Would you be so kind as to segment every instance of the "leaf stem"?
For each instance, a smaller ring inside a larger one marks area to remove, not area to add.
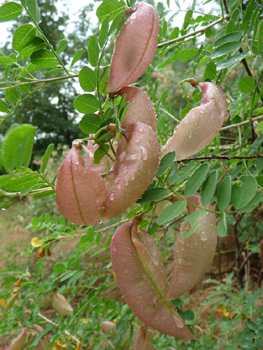
[[[263,115],[261,115],[259,116],[245,121],[235,124],[234,124],[227,126],[221,128],[220,131],[222,131],[229,130],[233,128],[237,128],[243,125],[250,124],[252,120],[252,122],[262,119],[263,119]]]
[[[101,98],[100,98],[101,96],[99,86],[100,82],[99,77],[99,70],[101,62],[104,52],[104,48],[103,46],[96,68],[97,68],[97,88],[96,88],[98,96],[99,103],[100,109],[99,107],[101,118],[104,119],[102,106],[101,102]]]
[[[79,74],[72,74],[65,76],[61,77],[57,77],[48,79],[36,79],[26,82],[22,82],[18,84],[16,82],[16,85],[12,86],[12,88],[22,86],[33,84],[37,84],[42,83],[46,84],[51,83],[57,81],[63,80],[71,78],[74,78],[79,76]],[[3,91],[8,89],[11,87],[6,87],[4,88],[0,88],[0,91]]]
[[[176,42],[181,41],[190,36],[196,35],[198,33],[202,33],[204,34],[206,30],[221,22],[222,22],[227,19],[231,17],[231,16],[232,15],[228,14],[226,15],[204,27],[201,29],[187,34],[178,38],[173,39],[159,44],[158,45],[157,47],[159,48],[164,46],[169,45]]]
[[[65,66],[64,64],[52,46],[49,41],[44,34],[38,24],[35,20],[30,14],[26,6],[21,2],[25,10],[35,25],[39,33],[42,38],[46,43],[50,49],[53,54],[56,58],[67,74],[67,75],[71,75],[70,74],[68,70]]]
[[[18,106],[19,105],[30,96],[39,90],[46,85],[48,84],[46,83],[45,83],[29,93],[23,98],[19,101],[18,101],[16,105],[13,106],[10,110],[0,121],[0,126],[7,118]]]

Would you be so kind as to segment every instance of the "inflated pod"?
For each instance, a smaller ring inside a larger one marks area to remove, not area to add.
[[[17,299],[19,295],[19,293],[17,293],[13,295],[8,299],[3,311],[3,313],[5,313],[9,311],[14,304]]]
[[[152,62],[157,49],[159,29],[159,18],[157,10],[151,5],[145,2],[139,2],[135,10],[125,23],[115,41],[114,50],[111,62],[110,77],[105,89],[106,92],[114,92],[125,86],[130,84],[137,80],[146,70]]]
[[[114,322],[110,321],[104,321],[101,326],[102,333],[103,332],[105,333],[111,330],[116,328],[116,324]]]
[[[155,132],[157,128],[157,122],[155,109],[153,104],[146,92],[141,89],[142,88],[126,86],[117,92],[121,95],[127,94],[126,101],[130,103],[130,104],[124,117],[121,124],[124,129],[132,122],[141,122],[146,124],[150,126]]]
[[[22,328],[21,332],[16,338],[12,340],[9,350],[22,350],[26,342],[27,338],[27,330],[26,328]]]
[[[199,152],[207,146],[214,138],[221,128],[226,116],[227,106],[225,95],[218,85],[206,81],[205,83],[198,83],[202,91],[202,97],[200,105],[189,112],[175,129],[173,136],[171,137],[163,147],[161,153],[162,157],[169,152],[176,151],[176,160],[184,159]]]
[[[69,220],[80,225],[92,225],[100,222],[100,211],[103,203],[107,197],[107,192],[102,178],[98,172],[85,168],[83,159],[77,149],[73,146],[71,150],[68,153],[65,159],[59,169],[57,175],[56,183],[57,203],[63,215]]]
[[[144,327],[141,327],[137,333],[133,345],[133,350],[154,350],[154,347],[152,343],[154,335],[154,332]]]
[[[148,187],[151,183],[153,179],[159,164],[160,150],[160,146],[156,135],[150,126],[139,122],[129,124],[126,128],[125,137],[121,135],[117,149],[115,170],[117,174],[112,190],[106,201],[102,204],[101,219],[110,219],[120,214],[134,203]],[[121,154],[118,150],[121,149]]]
[[[212,262],[215,253],[217,241],[216,218],[215,213],[207,212],[206,214],[200,217],[196,223],[197,228],[191,236],[187,238],[181,237],[181,232],[185,233],[189,231],[191,227],[190,223],[186,221],[181,224],[174,247],[174,270],[167,293],[167,299],[172,300],[178,298],[184,293],[192,289],[203,277],[205,273],[209,268]],[[197,205],[201,206],[200,195],[195,195],[188,198],[189,200]],[[192,205],[188,205],[189,214],[191,214],[200,209]],[[210,204],[206,207],[211,210],[212,208]]]
[[[171,302],[165,299],[167,291],[166,276],[164,272],[163,262],[158,248],[152,238],[148,233],[143,231],[137,232],[137,226],[132,222],[121,225],[115,232],[111,241],[111,258],[113,267],[118,285],[125,300],[136,316],[147,325],[163,333],[188,341],[194,337],[184,322]]]
[[[73,309],[69,302],[67,300],[62,294],[55,292],[54,291],[52,298],[52,303],[55,309],[58,313],[59,314],[64,316],[68,316],[72,313]]]

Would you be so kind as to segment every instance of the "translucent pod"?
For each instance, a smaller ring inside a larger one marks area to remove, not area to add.
[[[159,18],[157,10],[151,5],[145,2],[139,2],[135,10],[125,23],[115,41],[114,51],[111,62],[110,77],[105,89],[106,92],[114,92],[125,86],[130,84],[137,80],[146,70],[152,62],[157,49],[159,29]]]
[[[163,268],[163,264],[160,259],[160,253],[157,254],[158,248],[152,238],[148,233],[143,231],[137,232],[137,226],[132,222],[121,225],[115,232],[111,241],[111,258],[113,267],[118,285],[125,300],[136,316],[148,326],[153,328],[165,334],[171,335],[187,341],[194,338],[192,334],[184,322],[171,302],[165,299],[167,291],[166,282],[166,277]]]
[[[152,127],[153,131],[156,131],[157,127],[157,122],[155,109],[153,104],[146,92],[139,88],[127,86],[118,91],[119,95],[127,94],[126,101],[130,103],[126,113],[122,121],[122,128],[126,128],[127,125],[133,122],[141,122],[146,124]]]
[[[55,292],[54,291],[52,298],[52,302],[53,306],[58,313],[58,314],[66,316],[68,316],[72,313],[73,309],[69,302],[67,300],[62,294]]]
[[[62,213],[66,218],[74,223],[81,225],[92,225],[100,222],[100,216],[99,216],[102,204],[107,197],[107,192],[102,178],[98,172],[85,168],[83,159],[82,159],[81,155],[75,147],[72,147],[58,170],[56,182],[57,203]]]
[[[205,273],[209,268],[212,262],[215,253],[217,241],[216,218],[215,214],[208,211],[205,215],[201,216],[195,224],[197,227],[193,234],[189,238],[184,238],[181,236],[181,232],[186,233],[190,230],[191,226],[188,221],[183,222],[180,227],[180,232],[178,232],[174,248],[174,270],[167,293],[167,299],[172,300],[178,298],[184,293],[192,289],[203,277]],[[199,194],[187,198],[192,202],[200,206],[202,205]],[[189,214],[201,210],[193,205],[188,205]],[[211,210],[211,204],[206,207]]]
[[[22,328],[21,332],[16,338],[12,340],[9,350],[22,350],[26,342],[27,338],[27,330],[26,328]]]
[[[115,165],[115,170],[117,174],[112,190],[108,198],[103,204],[103,208],[101,214],[102,219],[112,218],[120,214],[134,203],[148,187],[151,183],[158,168],[160,152],[160,146],[156,135],[150,126],[139,122],[135,122],[128,125],[126,128],[125,136],[121,136],[118,144]]]
[[[220,88],[220,87],[213,83],[206,82],[204,83],[198,83],[202,90],[202,97],[200,106],[192,109],[184,118],[176,128],[173,135],[162,148],[161,157],[168,153],[174,151],[176,152],[176,160],[184,159],[197,153],[206,147],[214,138],[219,131],[223,124],[226,116],[227,106],[225,95]]]
[[[144,327],[141,327],[137,333],[133,345],[133,350],[154,350],[154,347],[152,343],[154,335],[154,332]]]

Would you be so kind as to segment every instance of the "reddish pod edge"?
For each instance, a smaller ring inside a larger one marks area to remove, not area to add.
[[[183,340],[188,341],[194,338],[191,332],[186,325],[171,302],[166,299],[167,285],[161,254],[152,237],[146,231],[137,231],[137,225],[132,222],[122,224],[115,232],[111,241],[111,258],[113,267],[118,285],[125,300],[136,316],[148,326],[153,328],[165,334],[171,335]]]
[[[175,129],[173,135],[162,148],[161,157],[170,152],[175,151],[176,153],[176,160],[179,160],[187,158],[197,153],[206,147],[214,138],[219,131],[223,124],[227,113],[227,105],[225,95],[218,85],[213,83],[205,82],[204,83],[198,83],[202,91],[202,98],[199,106],[193,109],[189,112]]]

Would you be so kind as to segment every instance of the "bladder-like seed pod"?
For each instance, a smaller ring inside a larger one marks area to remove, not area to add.
[[[121,30],[115,41],[114,51],[111,62],[110,79],[105,89],[106,92],[114,92],[125,86],[130,84],[137,80],[146,70],[152,62],[156,52],[157,48],[159,28],[159,18],[157,10],[151,5],[146,2],[139,2],[135,10],[128,19]]]
[[[127,86],[123,88],[117,92],[121,95],[126,94],[126,101],[130,103],[126,113],[122,121],[122,128],[126,128],[130,123],[135,122],[141,122],[150,126],[155,132],[157,128],[156,112],[152,102],[145,91],[140,88]]]
[[[22,328],[21,332],[11,343],[9,350],[21,350],[25,344],[27,339],[27,330],[26,328]]]
[[[20,294],[16,293],[13,295],[8,299],[3,311],[3,313],[5,313],[9,311],[14,304],[17,299],[19,295]]]
[[[136,316],[140,319],[147,325],[163,333],[188,341],[194,337],[184,322],[171,302],[166,300],[167,287],[163,261],[159,250],[152,238],[147,232],[141,231],[137,232],[137,226],[132,222],[121,225],[115,232],[111,241],[111,258],[113,267],[118,285],[125,300]]]
[[[107,192],[102,178],[99,173],[88,168],[85,168],[83,160],[78,150],[73,146],[60,167],[57,174],[56,187],[57,198],[56,199],[58,205],[63,215],[69,220],[80,225],[92,225],[101,221],[99,215],[103,203],[107,197]]]
[[[227,105],[225,96],[220,87],[212,83],[206,82],[204,83],[198,83],[202,90],[202,97],[200,106],[192,109],[184,118],[176,128],[173,135],[163,147],[161,153],[162,157],[169,152],[176,151],[176,160],[184,159],[199,152],[201,150],[211,142],[219,131],[225,119],[227,110]]]
[[[184,293],[190,290],[201,280],[205,273],[209,268],[212,262],[215,253],[217,241],[216,218],[215,214],[211,212],[207,212],[202,216],[201,216],[195,224],[197,227],[190,237],[184,239],[181,235],[181,232],[186,233],[190,230],[191,226],[188,221],[183,222],[178,233],[174,247],[174,270],[167,293],[167,299],[170,300],[178,298]],[[194,204],[201,206],[200,195],[195,195],[188,198]],[[188,209],[190,214],[200,210],[193,205],[188,205]],[[211,204],[206,207],[210,210],[212,209]]]
[[[60,315],[69,316],[73,310],[72,306],[70,304],[67,300],[62,294],[55,292],[54,292],[52,296],[52,303],[55,309]]]
[[[150,126],[140,122],[136,122],[128,125],[126,129],[125,136],[121,136],[117,150],[115,170],[117,174],[112,190],[106,201],[103,203],[101,215],[103,219],[107,219],[112,218],[120,214],[134,203],[149,186],[153,179],[159,164],[160,148],[157,137]]]

